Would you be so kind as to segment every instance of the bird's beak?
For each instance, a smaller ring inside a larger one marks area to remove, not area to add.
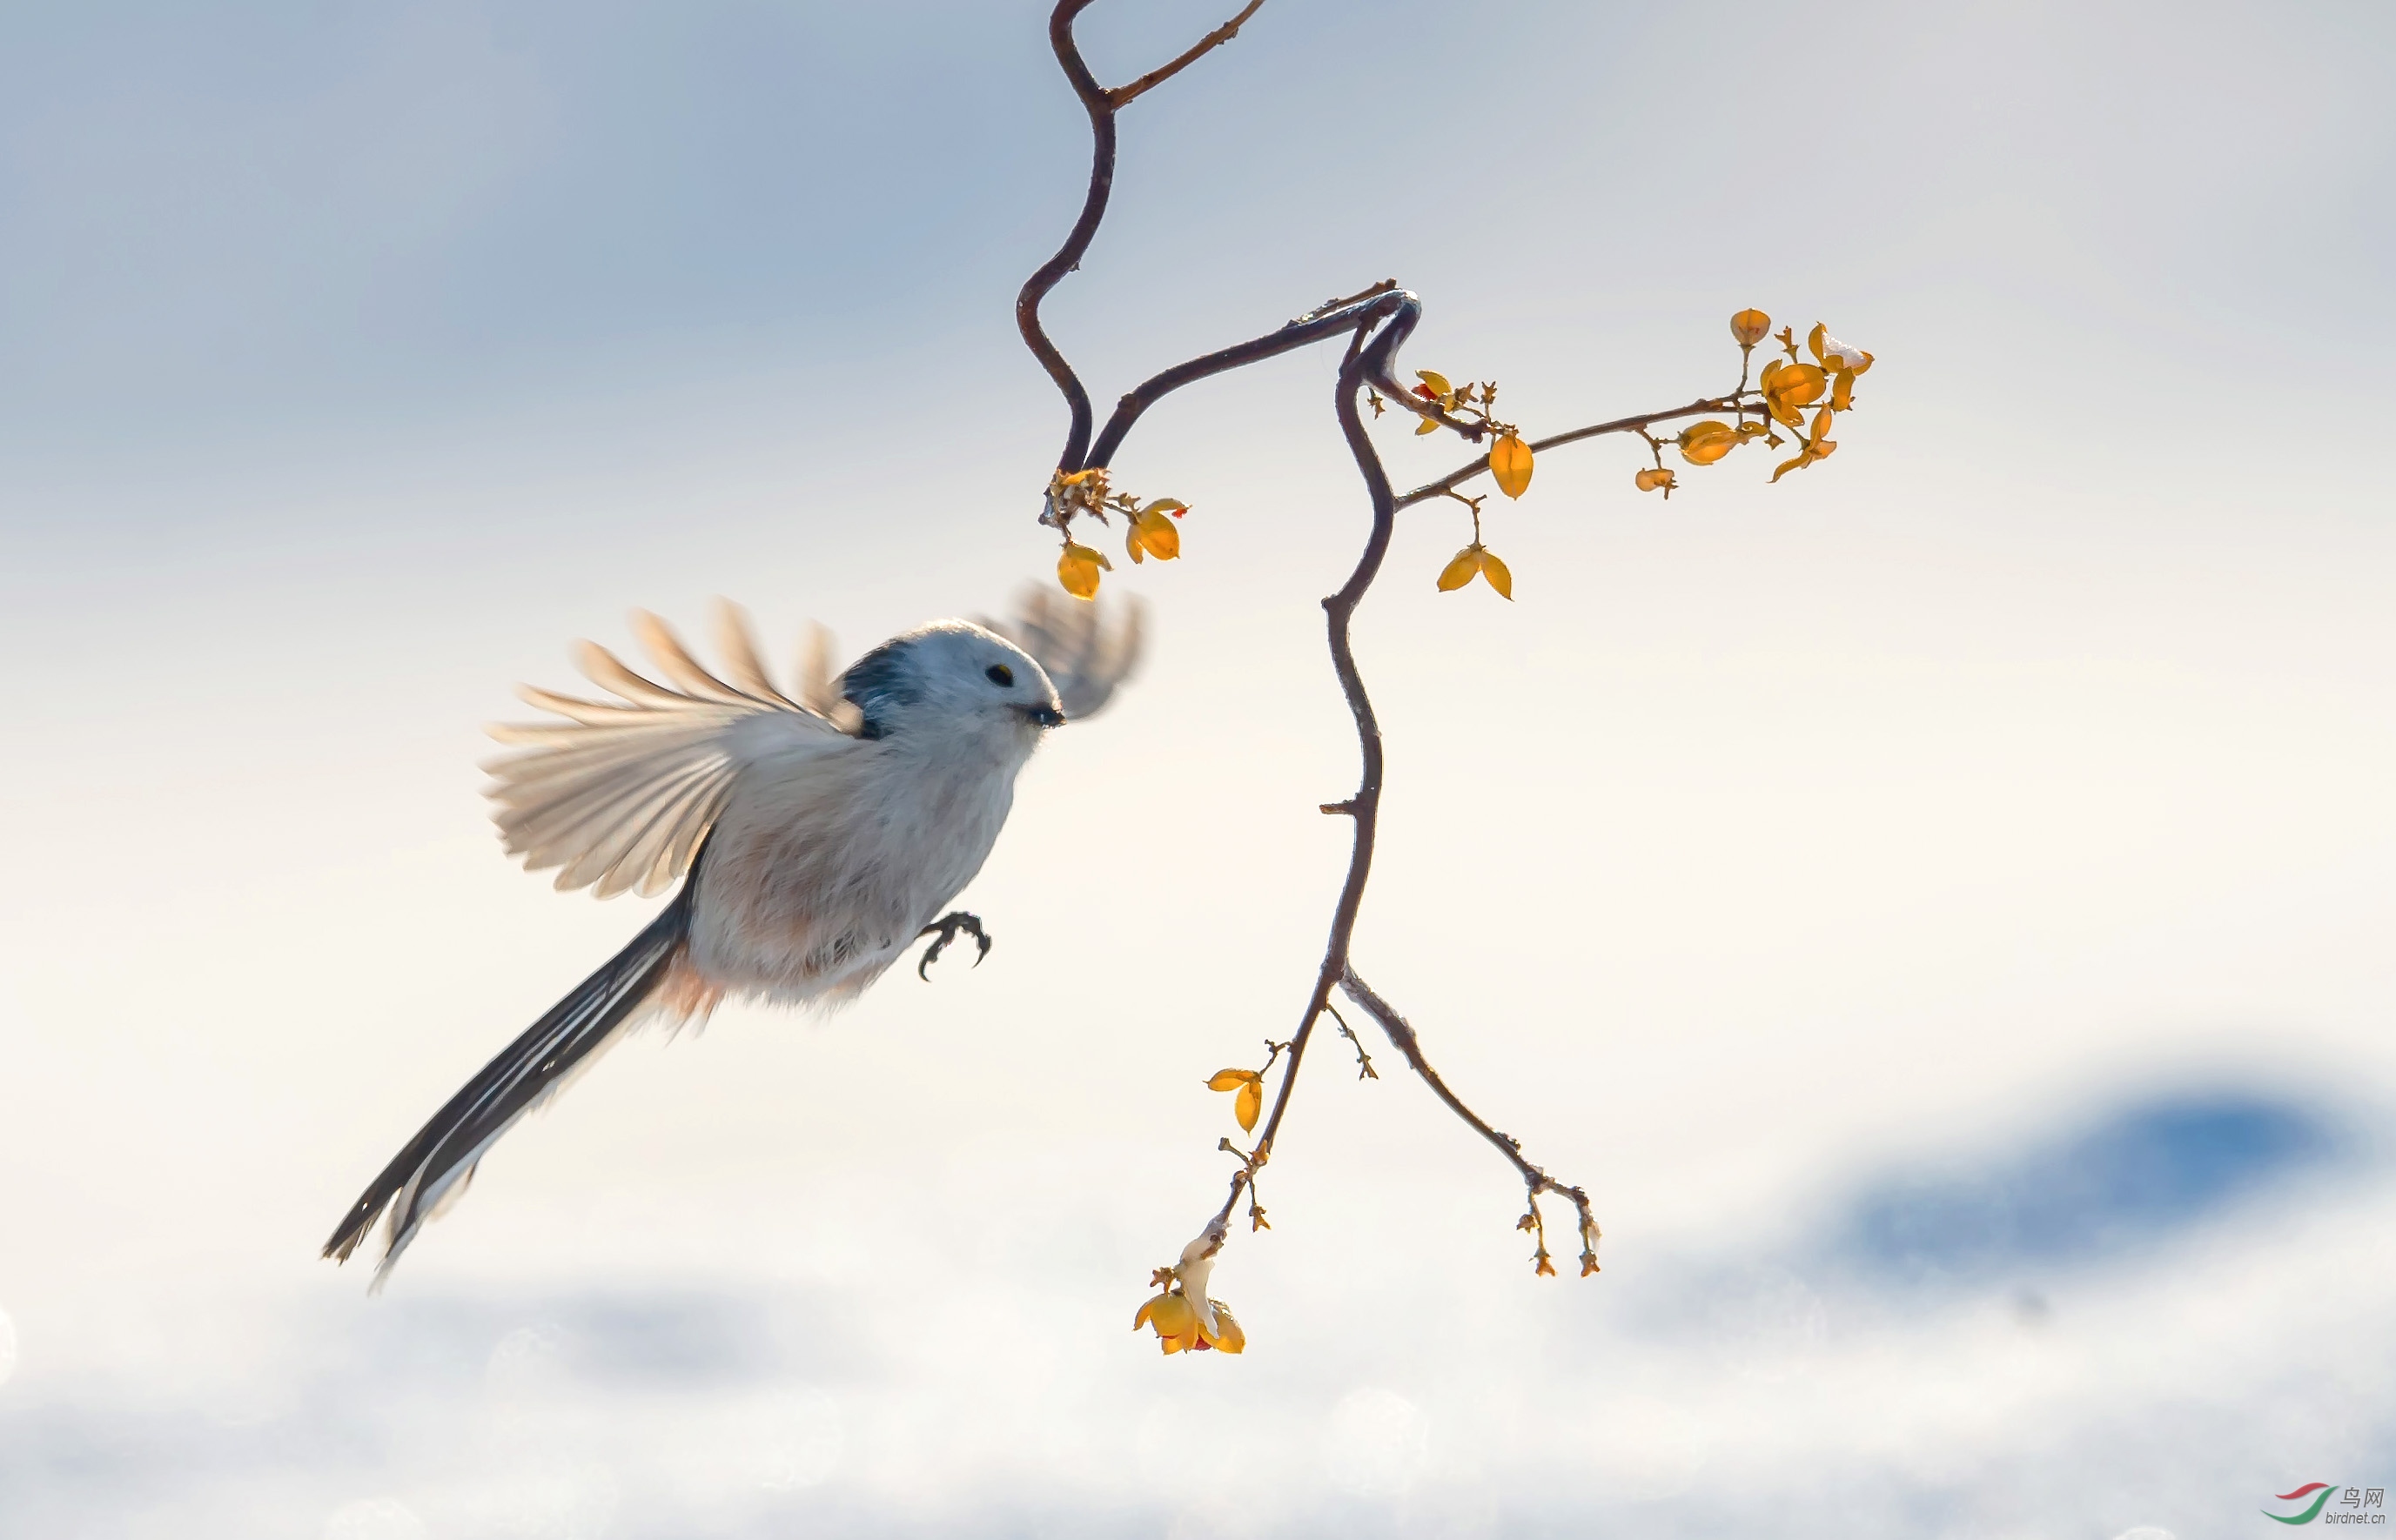
[[[1057,708],[1045,705],[1020,708],[1028,721],[1043,728],[1055,728],[1065,724],[1067,718]]]

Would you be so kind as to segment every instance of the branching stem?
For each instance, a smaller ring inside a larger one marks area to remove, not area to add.
[[[1266,1069],[1285,1048],[1287,1058],[1268,1115],[1251,1150],[1221,1146],[1242,1159],[1224,1203],[1207,1226],[1207,1255],[1221,1245],[1242,1193],[1250,1193],[1278,1138],[1312,1031],[1326,1013],[1358,1049],[1361,1074],[1378,1079],[1359,1042],[1330,1002],[1338,988],[1375,1018],[1444,1104],[1507,1155],[1525,1182],[1536,1224],[1537,1198],[1551,1192],[1571,1200],[1579,1215],[1585,1272],[1594,1271],[1597,1228],[1584,1190],[1559,1183],[1522,1157],[1518,1143],[1493,1129],[1454,1094],[1423,1056],[1416,1031],[1361,980],[1349,959],[1353,933],[1371,870],[1385,760],[1379,727],[1351,648],[1351,618],[1379,574],[1391,540],[1398,509],[1437,496],[1451,496],[1474,511],[1477,537],[1479,501],[1452,489],[1488,469],[1486,456],[1432,484],[1398,497],[1369,438],[1358,397],[1371,389],[1477,443],[1489,426],[1452,415],[1397,383],[1395,357],[1420,320],[1421,302],[1390,279],[1317,307],[1267,334],[1165,369],[1124,395],[1093,441],[1091,405],[1078,377],[1044,331],[1040,301],[1084,256],[1104,215],[1114,172],[1116,111],[1231,38],[1262,4],[1257,0],[1173,61],[1113,91],[1098,86],[1079,52],[1071,28],[1092,0],[1059,0],[1049,22],[1052,46],[1093,123],[1093,165],[1083,211],[1062,246],[1026,283],[1018,300],[1018,326],[1065,399],[1071,420],[1059,471],[1108,466],[1142,414],[1166,395],[1186,385],[1344,334],[1349,339],[1335,384],[1334,411],[1366,490],[1372,519],[1362,551],[1345,583],[1324,602],[1330,658],[1359,737],[1360,779],[1354,794],[1322,810],[1352,819],[1351,855],[1313,987],[1289,1041],[1273,1046]],[[1532,443],[1534,453],[1601,434],[1635,431],[1671,418],[1737,409],[1744,389],[1732,395],[1603,423]]]
[[[1519,1141],[1495,1129],[1458,1097],[1424,1056],[1416,1029],[1363,980],[1351,963],[1342,970],[1341,989],[1361,1008],[1370,1015],[1432,1092],[1459,1118],[1495,1147],[1519,1171],[1534,1206],[1540,1194],[1552,1193],[1569,1200],[1576,1207],[1584,1245],[1585,1269],[1594,1271],[1594,1242],[1601,1236],[1584,1188],[1561,1183],[1524,1157]]]

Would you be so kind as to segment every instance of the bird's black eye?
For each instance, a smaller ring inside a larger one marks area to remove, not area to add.
[[[1002,688],[1011,688],[1014,682],[1014,676],[1010,667],[1003,663],[991,665],[985,671],[988,678]]]

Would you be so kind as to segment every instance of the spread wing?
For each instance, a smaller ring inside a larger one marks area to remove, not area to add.
[[[645,895],[661,892],[686,870],[723,808],[740,767],[763,756],[789,757],[832,750],[848,740],[857,724],[855,709],[835,697],[829,670],[829,640],[819,628],[793,697],[779,691],[760,662],[745,614],[719,601],[717,631],[726,681],[702,668],[663,621],[646,612],[633,612],[632,628],[672,688],[636,673],[606,650],[586,641],[576,651],[579,670],[619,700],[597,702],[522,686],[521,697],[565,721],[492,726],[490,736],[517,749],[483,765],[495,777],[486,790],[507,850],[534,870],[558,868],[557,888],[592,887],[601,897],[633,889]]]
[[[1062,709],[1070,720],[1083,720],[1105,709],[1118,686],[1128,680],[1138,667],[1143,648],[1144,605],[1135,597],[1118,611],[1098,603],[1062,598],[1041,587],[1028,585],[1018,597],[1016,617],[1012,621],[981,620],[986,628],[1006,637],[1041,663],[1058,692]]]

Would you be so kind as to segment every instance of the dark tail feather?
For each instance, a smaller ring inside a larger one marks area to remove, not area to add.
[[[344,1262],[364,1241],[387,1207],[391,1215],[389,1240],[376,1274],[378,1286],[422,1226],[464,1190],[481,1156],[494,1141],[628,1025],[674,968],[686,942],[695,884],[686,883],[672,903],[625,949],[569,993],[501,1053],[436,1113],[362,1194],[324,1248],[324,1256]]]

